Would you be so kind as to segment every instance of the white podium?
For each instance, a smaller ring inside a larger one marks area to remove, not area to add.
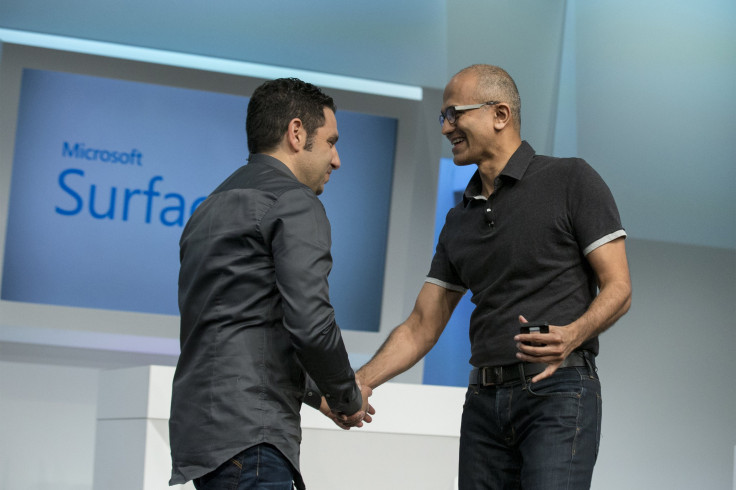
[[[365,490],[390,489],[453,490],[456,486],[460,422],[466,388],[445,387],[409,384],[387,383],[374,391],[371,401],[377,412],[373,422],[359,429],[341,430],[319,412],[305,405],[302,410],[301,470],[309,490]],[[167,487],[171,469],[168,428],[173,367],[146,366],[104,372],[100,373],[94,477],[94,490],[164,490],[168,488],[194,490],[192,483],[181,486]]]
[[[144,366],[135,368],[106,371],[100,373],[97,409],[97,421],[93,489],[98,490],[159,490],[168,488],[194,490],[193,484],[168,486],[171,469],[168,426],[172,383],[174,368],[163,366]]]

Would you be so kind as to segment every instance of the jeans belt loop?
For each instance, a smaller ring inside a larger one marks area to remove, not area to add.
[[[592,376],[596,375],[598,370],[597,366],[595,362],[595,356],[590,352],[586,350],[581,352],[585,363],[589,370],[589,374]]]

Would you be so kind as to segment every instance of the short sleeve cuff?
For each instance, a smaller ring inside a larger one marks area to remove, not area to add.
[[[625,230],[621,229],[613,233],[607,235],[595,241],[589,245],[583,250],[583,254],[586,256],[593,251],[601,246],[614,240],[618,238],[627,236]]]
[[[431,283],[439,286],[446,289],[458,292],[463,293],[463,294],[467,292],[467,288],[461,286],[448,283],[435,278],[430,277],[426,277],[425,282]]]

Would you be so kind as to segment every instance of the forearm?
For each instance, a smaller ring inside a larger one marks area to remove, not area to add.
[[[438,336],[428,335],[420,329],[418,325],[412,323],[411,318],[396,328],[369,362],[358,370],[356,374],[361,383],[374,388],[402,373],[413,366],[426,355],[436,343]]]
[[[463,293],[449,290],[431,283],[425,283],[418,296],[413,310],[408,319],[394,330],[371,360],[357,372],[357,376],[364,385],[374,388],[412,367],[428,353],[438,340]]]
[[[623,238],[619,238],[600,247],[590,253],[587,257],[596,275],[600,291],[583,315],[569,326],[569,330],[574,336],[573,344],[575,348],[587,340],[601,334],[627,312],[631,303],[632,292],[629,271],[625,251],[625,243]]]
[[[607,284],[599,293],[585,313],[568,327],[575,333],[575,348],[592,338],[601,334],[611,326],[628,311],[631,304],[631,286],[629,282],[623,280]]]

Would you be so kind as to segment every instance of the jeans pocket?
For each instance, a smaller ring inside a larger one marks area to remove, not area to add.
[[[586,391],[581,373],[576,368],[565,368],[558,371],[551,377],[532,384],[528,379],[526,385],[526,390],[530,398],[530,402],[535,407],[536,413],[543,413],[548,420],[555,420],[561,425],[571,427],[578,427],[582,400]]]
[[[195,488],[199,489],[203,488],[228,490],[237,488],[240,481],[244,466],[244,451],[227,461],[211,472],[199,478],[194,481]]]
[[[479,386],[477,385],[469,385],[467,390],[466,391],[464,401],[464,405],[468,404],[472,396],[480,394],[479,393]]]
[[[581,397],[585,388],[583,380],[590,377],[587,373],[583,373],[581,368],[571,367],[559,369],[550,377],[532,384],[531,377],[527,377],[526,382],[526,388],[533,396],[548,397],[553,396],[572,397],[577,398]]]

